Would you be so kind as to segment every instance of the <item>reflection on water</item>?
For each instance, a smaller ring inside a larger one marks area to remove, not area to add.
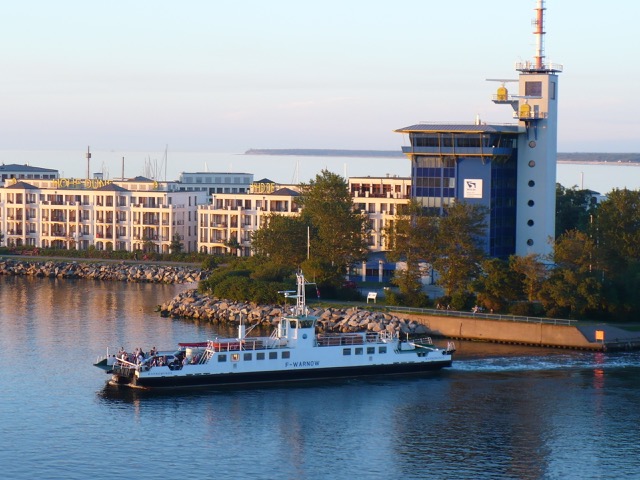
[[[157,393],[105,386],[108,376],[91,365],[108,345],[127,348],[176,345],[180,341],[206,340],[217,334],[211,325],[159,317],[154,306],[173,297],[180,287],[22,278],[0,278],[0,379],[0,463],[7,478],[110,478],[138,476],[163,478],[227,476],[264,479],[297,478],[487,478],[631,478],[637,474],[636,459],[640,453],[640,422],[637,411],[640,400],[640,354],[632,353],[575,352],[504,345],[460,343],[453,368],[419,377],[355,379],[253,388],[201,388]]]

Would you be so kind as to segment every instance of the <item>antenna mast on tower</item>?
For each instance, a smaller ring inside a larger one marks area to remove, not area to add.
[[[544,67],[544,43],[543,41],[545,32],[544,31],[544,0],[537,0],[537,4],[535,9],[536,13],[536,18],[532,22],[535,28],[534,32],[533,32],[536,38],[536,51],[534,57],[536,70],[542,70]]]

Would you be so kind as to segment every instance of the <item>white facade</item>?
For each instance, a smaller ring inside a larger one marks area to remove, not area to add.
[[[518,109],[514,114],[525,131],[518,139],[518,197],[516,219],[516,255],[523,256],[530,254],[549,255],[552,251],[552,242],[555,237],[557,146],[558,110],[558,76],[551,71],[528,70],[526,65],[521,68],[519,83],[519,102]]]
[[[257,193],[233,194],[214,194],[210,205],[202,205],[198,207],[198,251],[202,253],[217,254],[231,253],[240,256],[251,256],[251,238],[253,233],[264,226],[267,216],[273,213],[288,216],[294,216],[299,214],[299,208],[296,203],[297,191],[290,187],[277,187],[272,183],[262,183],[258,185],[273,185],[268,189],[252,188]]]
[[[251,256],[251,240],[253,232],[263,227],[267,216],[273,213],[289,216],[299,215],[300,209],[296,202],[297,186],[287,185],[278,185],[266,179],[260,182],[253,183],[248,194],[219,194],[213,195],[211,204],[198,206],[198,252],[212,254],[234,253],[240,256]],[[372,232],[368,240],[370,250],[374,252],[387,250],[385,234],[390,222],[393,222],[399,206],[407,203],[411,189],[411,179],[403,177],[354,177],[349,179],[348,187],[353,199],[355,209],[369,216]]]
[[[386,233],[398,212],[398,206],[407,204],[410,198],[411,188],[411,179],[407,177],[351,177],[349,181],[349,190],[353,198],[354,208],[369,217],[371,232],[368,241],[369,248],[372,252],[387,251],[388,247],[386,239]]]
[[[212,195],[210,201],[205,190],[182,191],[178,182],[159,182],[142,177],[124,181],[108,181],[97,179],[60,179],[19,181],[14,178],[5,182],[4,188],[0,188],[0,227],[6,245],[45,248],[116,250],[132,251],[150,249],[158,253],[170,253],[170,245],[175,235],[179,236],[184,251],[245,256],[251,255],[251,234],[265,225],[267,216],[273,213],[291,216],[299,215],[297,186],[276,184],[268,180],[252,183],[247,193],[221,193]],[[354,202],[354,208],[369,215],[372,232],[369,238],[369,249],[374,252],[387,250],[385,233],[398,212],[398,206],[408,203],[411,187],[411,179],[402,177],[355,177],[350,179],[348,187]]]
[[[5,235],[5,244],[11,246],[28,246],[44,248],[74,248],[85,250],[92,246],[99,250],[110,249],[132,251],[146,249],[159,253],[170,253],[170,244],[175,235],[179,235],[183,251],[189,252],[197,250],[197,231],[196,210],[200,196],[195,192],[171,191],[172,184],[139,178],[133,184],[140,190],[129,190],[109,181],[68,179],[20,181],[10,179],[0,191],[0,229]]]

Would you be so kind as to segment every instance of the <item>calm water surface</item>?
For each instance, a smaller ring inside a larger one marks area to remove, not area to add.
[[[266,388],[217,390],[200,389],[178,394],[149,394],[105,387],[108,376],[90,364],[109,346],[129,348],[170,347],[183,340],[204,340],[216,334],[210,325],[160,318],[153,308],[186,287],[0,277],[0,466],[4,478],[21,479],[203,478],[302,479],[566,479],[640,478],[640,356],[636,354],[603,354],[462,343],[453,367],[434,375],[416,378],[352,380]]]

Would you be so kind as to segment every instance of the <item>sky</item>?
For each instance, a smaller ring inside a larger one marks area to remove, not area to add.
[[[0,17],[0,150],[86,150],[87,146],[101,150],[242,152],[250,148],[320,148],[397,150],[408,141],[393,130],[423,121],[472,122],[478,114],[484,122],[512,123],[510,107],[494,105],[489,99],[499,85],[486,78],[517,78],[514,62],[533,59],[535,44],[533,26],[535,0],[407,0],[400,2],[373,0],[325,0],[318,2],[283,0],[111,0],[107,2],[60,0],[23,0],[4,3]],[[637,82],[640,75],[636,34],[640,3],[636,0],[617,0],[608,4],[591,0],[546,0],[545,60],[565,66],[559,82],[559,152],[640,152]]]

